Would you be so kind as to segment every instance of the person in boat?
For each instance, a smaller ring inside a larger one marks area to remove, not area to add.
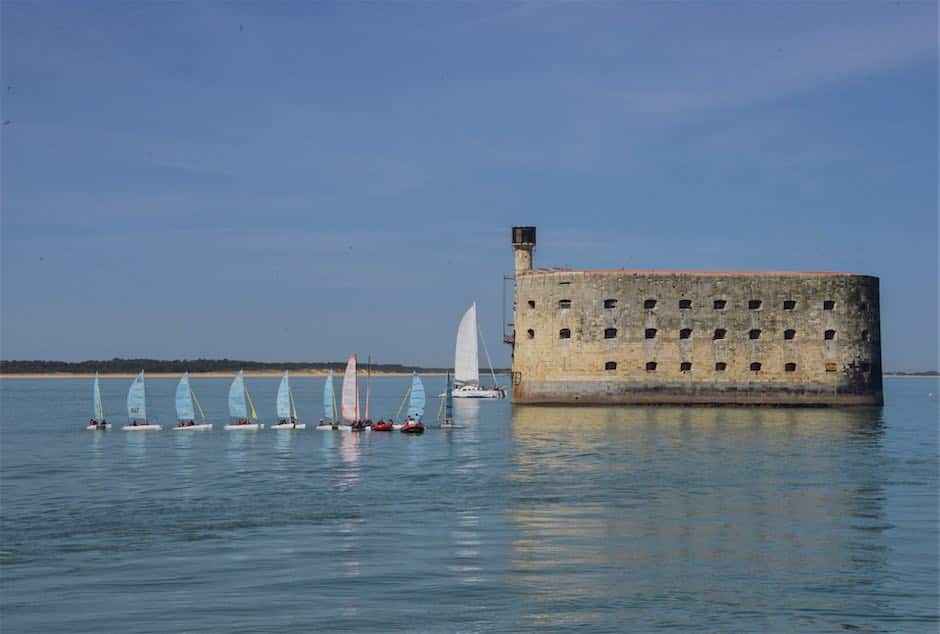
[[[238,424],[241,425],[247,425],[248,423],[247,419],[241,418],[243,419],[239,419]]]
[[[297,423],[297,419],[295,417],[291,416],[290,418],[290,422],[292,426],[292,427],[296,428]]]
[[[279,424],[282,425],[283,425],[287,424],[287,420],[282,418],[282,419],[279,420]]]
[[[89,422],[89,426],[92,426],[97,427],[98,425],[98,423],[96,419],[90,419]]]

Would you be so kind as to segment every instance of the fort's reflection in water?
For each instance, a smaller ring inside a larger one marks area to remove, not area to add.
[[[509,516],[519,535],[513,544],[513,564],[522,585],[542,608],[527,615],[531,625],[563,622],[567,611],[581,619],[593,610],[606,621],[612,610],[660,610],[664,619],[673,611],[689,615],[689,602],[726,605],[729,611],[746,610],[750,604],[772,609],[797,589],[804,590],[802,606],[779,605],[780,609],[798,609],[807,615],[807,626],[835,619],[850,624],[853,609],[868,613],[881,609],[868,596],[851,606],[851,594],[833,594],[829,589],[885,583],[884,498],[881,409],[834,409],[559,407],[513,407],[514,468],[509,476],[517,491]]]

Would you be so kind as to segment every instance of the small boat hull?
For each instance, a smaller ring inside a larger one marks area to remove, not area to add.
[[[183,426],[177,426],[172,429],[175,431],[211,431],[213,428],[213,424],[193,424],[195,425]]]
[[[410,434],[420,434],[424,433],[424,426],[420,423],[408,423],[401,426],[400,431],[401,433]]]
[[[143,425],[127,425],[123,426],[122,430],[130,432],[139,431],[158,431],[162,430],[162,426],[157,424],[147,424]]]
[[[255,424],[228,424],[223,427],[227,431],[256,431],[263,428],[264,424],[253,423]]]
[[[90,425],[86,426],[86,430],[93,431],[104,431],[111,430],[112,426],[110,423],[107,423],[103,425]]]
[[[394,430],[393,424],[389,423],[382,423],[378,424],[374,424],[371,429],[376,432],[390,432]]]
[[[287,423],[285,424],[277,424],[269,426],[269,429],[276,430],[305,430],[307,424],[300,424],[302,423],[294,424]]]

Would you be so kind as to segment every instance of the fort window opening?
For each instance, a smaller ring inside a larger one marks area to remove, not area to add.
[[[720,340],[725,339],[726,335],[726,330],[722,328],[719,328],[714,331],[713,339],[716,340]]]
[[[830,341],[835,339],[836,332],[837,331],[829,329],[831,330],[826,330],[824,333],[824,340]]]
[[[606,328],[604,331],[604,337],[605,339],[609,339],[616,338],[617,334],[617,329],[615,328]]]
[[[656,370],[657,366],[657,362],[647,362],[645,367],[647,372],[651,372]]]
[[[762,363],[758,362],[752,362],[750,365],[750,370],[756,372],[761,370]]]
[[[713,306],[715,310],[724,310],[727,304],[726,300],[722,299],[718,299],[713,301]]]
[[[837,370],[837,364],[833,362],[830,362],[826,363],[825,368],[826,372],[836,372]]]
[[[749,338],[752,340],[756,340],[760,338],[761,336],[761,330],[759,329],[751,329],[749,332]]]
[[[796,370],[796,363],[789,362],[791,363],[785,363],[785,371],[788,372],[795,372]]]
[[[563,281],[559,282],[559,285],[563,285],[567,286],[570,285],[571,282],[569,281]]]
[[[762,304],[762,300],[758,300],[752,299],[753,300],[749,300],[748,305],[749,310],[758,310],[760,309]]]
[[[796,305],[796,301],[794,300],[785,300],[783,303],[783,309],[786,310],[794,310]]]
[[[692,303],[690,299],[682,299],[680,300],[679,301],[679,309],[691,309],[692,307]]]
[[[826,310],[833,310],[835,304],[834,300],[825,300],[823,305],[823,309]]]
[[[691,335],[692,331],[692,329],[688,328],[683,328],[685,329],[681,329],[679,335],[680,339],[689,339]]]
[[[571,331],[567,328],[564,328],[559,331],[559,338],[562,339],[570,339],[571,335]]]
[[[787,340],[793,340],[795,337],[796,331],[792,329],[788,329],[784,331],[784,339]]]
[[[645,331],[645,338],[648,339],[653,339],[655,338],[657,333],[657,329],[653,328],[647,328]]]
[[[867,362],[862,362],[860,365],[861,370],[864,372],[869,372],[871,369],[871,364]]]
[[[567,309],[571,307],[571,300],[569,299],[561,299],[558,303],[559,308],[563,309]]]
[[[616,307],[617,305],[617,300],[615,299],[605,299],[603,305],[605,309],[611,309]]]
[[[723,372],[725,371],[727,367],[727,363],[723,362],[716,362],[715,367],[715,371],[719,372]]]
[[[534,309],[535,307],[535,301],[533,300],[528,300],[528,306],[530,309]]]
[[[861,335],[861,340],[866,342],[870,341],[870,334],[868,330],[862,330]]]
[[[655,308],[657,301],[656,299],[646,299],[644,302],[644,309],[650,310]]]
[[[528,329],[527,331],[527,335],[528,339],[533,339],[535,335],[535,333],[533,329]]]
[[[605,363],[604,369],[608,371],[616,370],[617,368],[617,363],[612,361],[609,361]]]
[[[692,366],[691,362],[681,362],[680,365],[680,371],[685,372],[690,372],[692,368]]]

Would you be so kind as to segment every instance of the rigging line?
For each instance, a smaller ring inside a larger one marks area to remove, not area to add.
[[[489,366],[494,383],[495,386],[498,386],[498,384],[491,360],[488,351],[483,335],[478,326],[477,329],[479,338],[482,342]]]
[[[409,386],[408,390],[407,390],[403,399],[396,413],[395,421],[400,419],[401,412],[412,390],[412,386]]]
[[[190,393],[199,411],[201,420],[205,423],[205,415],[203,410],[194,391],[190,388]]]
[[[248,401],[251,408],[251,418],[255,420],[257,419],[257,414],[248,390],[247,389],[247,385],[246,387],[243,382],[244,391]]]

